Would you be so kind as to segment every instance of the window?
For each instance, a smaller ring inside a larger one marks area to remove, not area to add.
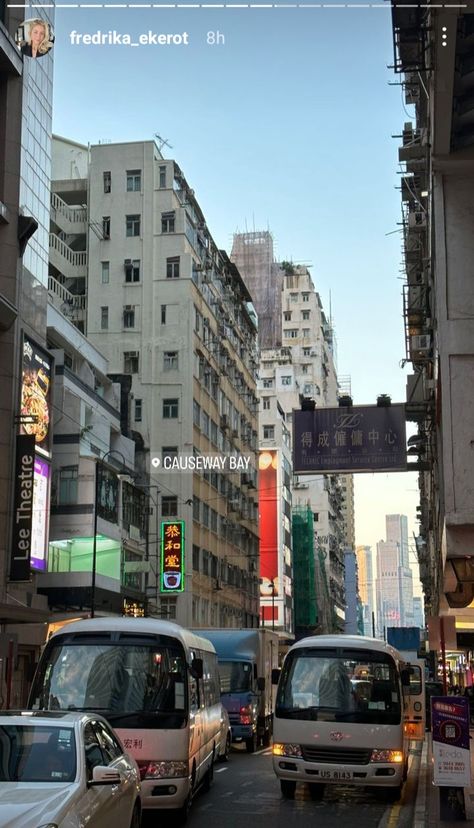
[[[217,533],[218,529],[218,516],[217,512],[213,509],[211,507],[210,514],[210,526],[211,530]]]
[[[211,442],[215,445],[217,445],[218,435],[218,430],[217,423],[213,420],[211,418],[211,426],[210,430],[211,438]]]
[[[305,357],[311,356],[311,349],[307,347],[304,347],[303,350],[303,356],[307,356]]]
[[[104,171],[103,174],[103,187],[104,193],[110,193],[111,191],[111,172],[109,171]]]
[[[284,336],[291,338],[297,338],[298,336],[298,329],[287,329],[285,330],[284,331]]]
[[[123,311],[123,324],[124,328],[135,328],[135,306],[125,305]]]
[[[163,418],[168,419],[174,418],[178,418],[179,408],[179,401],[177,398],[163,399]]]
[[[165,371],[174,370],[178,369],[178,351],[173,351],[171,352],[164,352],[163,368]]]
[[[161,225],[162,233],[175,233],[175,212],[170,212],[162,213],[161,220]]]
[[[159,169],[159,188],[166,188],[166,166],[160,166]]]
[[[202,415],[202,430],[205,436],[209,437],[210,431],[210,420],[209,415],[205,412],[203,410]]]
[[[192,557],[193,562],[193,570],[199,572],[200,568],[200,547],[196,545],[193,544],[193,550],[192,552],[193,558]]]
[[[195,321],[194,328],[195,332],[199,334],[201,328],[202,316],[198,309],[195,306],[194,311],[195,309]]]
[[[264,425],[263,428],[263,439],[274,439],[275,433],[275,427],[272,425]]]
[[[126,173],[126,187],[127,191],[141,191],[141,170],[128,170]]]
[[[273,386],[273,379],[271,378],[265,378],[267,379],[263,379],[263,388],[272,388]]]
[[[59,470],[58,505],[63,505],[77,503],[78,474],[78,466],[71,466],[67,467],[64,467]]]
[[[195,401],[197,400],[193,400],[193,422],[195,426],[200,427],[200,418],[201,412],[200,405]]]
[[[291,302],[297,302],[298,298],[298,294],[296,293],[292,293],[291,292],[290,297]]]
[[[176,619],[177,605],[176,598],[160,598],[160,617],[163,619]]]
[[[302,295],[302,301],[305,302],[309,302],[309,300],[310,294],[307,292],[303,292]]]
[[[178,451],[178,447],[176,446],[163,446],[162,449],[162,460],[164,461],[165,458],[169,458],[173,459],[173,458],[177,457]]]
[[[109,261],[102,261],[101,264],[101,280],[102,284],[108,284],[109,282],[110,270],[110,265]]]
[[[133,374],[138,373],[139,367],[139,354],[136,350],[132,352],[124,352],[124,373],[129,374]]]
[[[166,259],[166,278],[169,279],[175,278],[179,278],[180,274],[180,256],[176,257],[171,257]]]
[[[161,305],[161,324],[166,324],[166,305]]]
[[[135,422],[141,422],[142,420],[142,399],[135,399],[134,412],[134,418]]]
[[[135,214],[131,215],[126,215],[126,237],[136,237],[140,235],[140,215]]]
[[[310,329],[308,329],[304,328],[302,331],[303,338],[309,338],[310,336]]]
[[[281,384],[285,386],[290,386],[292,383],[292,379],[291,375],[283,375],[281,378]]]
[[[309,373],[309,367],[311,367],[307,364],[303,364],[302,367],[302,373],[305,374]]]
[[[201,503],[199,499],[200,498],[194,497],[193,500],[193,520],[200,522],[200,509]]]
[[[265,410],[269,410],[270,408],[271,399],[270,397],[267,397],[263,398],[263,409]]]
[[[308,320],[310,319],[310,311],[308,310],[303,310],[302,313],[302,319],[307,321]]]
[[[102,306],[101,309],[101,330],[107,330],[108,328],[108,313],[109,311],[108,306]]]
[[[292,312],[290,311],[285,311],[284,314],[284,321],[291,321]]]
[[[162,496],[161,501],[162,510],[161,510],[163,518],[168,517],[175,517],[178,513],[178,500],[177,496]]]
[[[209,518],[210,512],[208,504],[204,503],[203,502],[202,519],[202,523],[205,527],[209,527]]]
[[[124,261],[125,277],[125,283],[134,283],[140,281],[140,260],[135,260],[127,259]]]
[[[110,216],[103,216],[102,219],[102,231],[103,239],[106,240],[110,240],[111,225]]]

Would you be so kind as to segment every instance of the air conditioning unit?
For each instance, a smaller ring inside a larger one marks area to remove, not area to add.
[[[410,349],[412,354],[416,352],[421,353],[427,353],[431,348],[431,336],[428,334],[424,334],[422,335],[415,335],[410,337]]]
[[[426,229],[427,221],[427,215],[426,211],[416,210],[418,211],[410,211],[408,217],[408,223],[410,228],[417,230],[422,230]]]

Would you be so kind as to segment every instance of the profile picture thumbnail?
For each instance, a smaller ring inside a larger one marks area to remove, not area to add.
[[[17,30],[16,35],[16,41],[23,55],[27,57],[35,58],[39,58],[47,54],[53,46],[54,42],[54,35],[51,24],[47,21],[39,18],[33,18],[24,21]]]

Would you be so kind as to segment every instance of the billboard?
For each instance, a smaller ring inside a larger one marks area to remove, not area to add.
[[[34,482],[32,527],[31,559],[30,564],[32,569],[39,571],[45,571],[47,562],[46,554],[47,544],[47,537],[49,510],[49,491],[50,469],[49,464],[37,456],[34,463]]]
[[[177,592],[182,592],[184,589],[184,555],[185,551],[184,526],[184,521],[162,521],[161,526],[161,581],[160,590],[162,593]]]
[[[293,411],[293,469],[295,473],[343,473],[389,471],[407,471],[407,461],[405,406],[401,403],[389,406],[358,406],[315,409],[311,411]]]
[[[30,577],[30,562],[32,546],[32,530],[33,508],[35,445],[35,435],[19,435],[16,439],[16,453],[14,487],[13,525],[10,570],[10,581],[28,581]]]
[[[279,454],[277,450],[271,449],[259,451],[259,517],[260,539],[260,582],[261,616],[263,622],[268,621],[275,623],[278,617],[278,606],[275,602],[275,598],[280,595],[279,568],[279,524],[280,504],[279,469]]]
[[[51,418],[51,386],[53,359],[44,349],[24,333],[22,347],[21,381],[20,416],[20,434],[34,436],[36,441],[36,451],[46,456],[50,456]]]

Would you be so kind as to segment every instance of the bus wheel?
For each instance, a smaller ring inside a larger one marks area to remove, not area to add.
[[[311,799],[314,801],[319,801],[323,798],[325,790],[325,784],[321,783],[313,783],[309,784],[309,788]]]
[[[400,784],[394,787],[388,787],[378,788],[379,797],[389,802],[396,802],[401,798],[403,786],[404,785]]]
[[[132,817],[130,825],[130,828],[140,828],[141,822],[141,814],[140,807],[138,803],[136,803],[133,810]]]
[[[280,780],[280,784],[282,796],[286,799],[294,799],[295,795],[296,787],[296,782],[288,780]]]
[[[214,776],[214,753],[213,753],[210,766],[205,774],[203,781],[203,791],[209,791],[212,785],[213,780]]]
[[[251,737],[245,740],[246,748],[246,749],[248,753],[252,753],[256,751],[257,747],[257,733],[254,733]]]

